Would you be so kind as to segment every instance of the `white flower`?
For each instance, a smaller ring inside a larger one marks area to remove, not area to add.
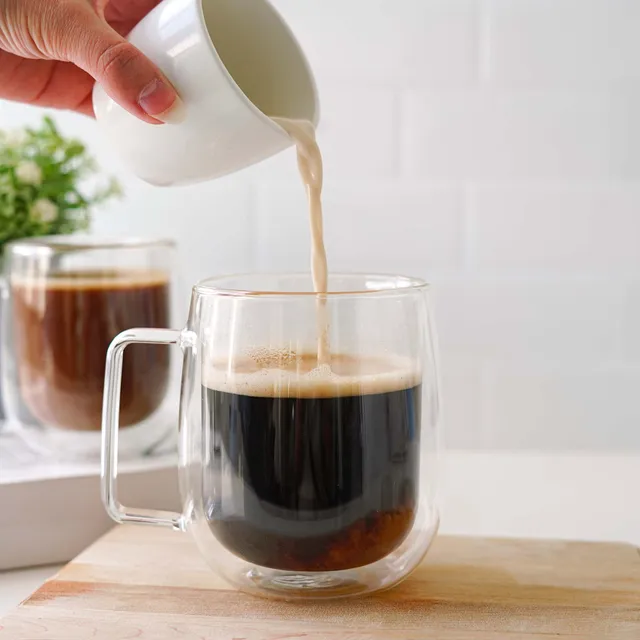
[[[9,147],[14,148],[22,146],[27,142],[28,137],[26,131],[23,129],[15,129],[7,132],[4,137],[4,143]]]
[[[39,166],[34,161],[23,161],[18,164],[15,170],[15,174],[18,180],[23,184],[36,185],[40,185],[42,181],[42,172]]]
[[[35,201],[32,206],[30,212],[32,217],[42,222],[49,223],[56,219],[58,212],[58,207],[50,199],[42,198]]]

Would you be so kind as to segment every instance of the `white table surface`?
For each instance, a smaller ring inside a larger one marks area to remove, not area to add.
[[[633,455],[550,455],[546,454],[449,452],[443,457],[442,488],[442,533],[488,536],[514,536],[630,542],[640,546],[640,514],[638,508],[638,497],[640,493],[640,453]],[[0,616],[17,605],[58,570],[59,565],[0,573]]]

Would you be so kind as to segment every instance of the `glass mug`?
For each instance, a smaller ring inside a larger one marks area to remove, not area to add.
[[[131,325],[164,328],[170,326],[174,244],[167,240],[103,239],[79,236],[55,236],[17,241],[9,245],[5,254],[5,302],[3,314],[2,344],[3,394],[8,421],[33,447],[62,458],[100,456],[100,436],[106,351],[113,338]],[[154,417],[165,399],[170,377],[170,358],[166,349],[144,345],[132,350],[125,363],[121,401],[121,420],[124,449],[131,455],[142,453],[167,435]]]
[[[205,280],[194,287],[187,326],[182,331],[132,328],[113,339],[107,358],[103,422],[102,495],[108,513],[116,522],[158,525],[190,531],[209,565],[230,583],[247,592],[286,599],[336,597],[367,593],[390,587],[408,575],[420,563],[436,534],[439,518],[436,503],[436,461],[440,412],[434,331],[425,282],[398,276],[332,275],[327,295],[313,294],[309,275],[247,275]],[[140,343],[177,344],[184,353],[179,426],[179,463],[183,513],[159,513],[121,506],[116,490],[122,362],[125,347]],[[318,366],[318,317],[327,318],[330,361]]]

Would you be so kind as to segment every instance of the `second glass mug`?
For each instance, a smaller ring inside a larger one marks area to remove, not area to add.
[[[190,532],[209,565],[235,587],[256,594],[289,599],[339,597],[367,593],[391,587],[409,574],[423,559],[437,531],[439,520],[436,498],[437,453],[440,414],[435,333],[429,307],[427,284],[421,281],[397,276],[361,275],[332,275],[327,296],[313,294],[308,275],[248,275],[204,280],[193,288],[188,322],[184,330],[132,329],[114,338],[107,357],[103,419],[102,496],[109,515],[118,522],[159,525]],[[135,343],[177,344],[184,353],[179,424],[179,460],[183,513],[157,513],[121,505],[116,490],[120,382],[124,348]],[[325,304],[329,329],[330,363],[318,365],[318,304]]]
[[[134,238],[109,238],[76,235],[29,238],[12,242],[5,248],[2,326],[2,387],[8,426],[22,435],[32,449],[58,460],[99,459],[101,447],[100,435],[106,350],[113,338],[132,324],[154,327],[170,327],[175,293],[174,241],[164,239]],[[121,440],[123,455],[138,456],[152,449],[168,435],[167,426],[174,422],[165,413],[168,395],[175,386],[170,355],[164,348],[143,346],[131,351],[127,356],[121,400]]]

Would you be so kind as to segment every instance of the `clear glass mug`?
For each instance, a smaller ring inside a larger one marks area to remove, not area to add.
[[[238,588],[256,594],[289,599],[338,597],[367,593],[390,587],[408,575],[424,557],[438,529],[439,517],[436,502],[437,451],[440,409],[434,328],[429,308],[427,285],[421,281],[398,276],[332,275],[326,297],[313,293],[308,275],[248,275],[206,280],[193,287],[189,319],[184,330],[132,329],[119,335],[110,346],[107,359],[103,422],[102,494],[107,511],[116,522],[161,525],[190,532],[211,567]],[[123,352],[127,346],[140,343],[177,344],[184,353],[179,428],[179,463],[183,513],[160,513],[122,506],[117,497],[118,427]],[[327,318],[330,360],[318,366],[318,318]]]
[[[169,240],[123,239],[110,240],[84,236],[53,236],[21,240],[7,245],[4,258],[4,301],[2,317],[2,380],[5,409],[10,427],[19,431],[34,448],[59,458],[100,457],[100,437],[106,351],[113,338],[131,325],[165,328],[171,325],[175,244]],[[125,365],[121,401],[123,449],[130,455],[140,455],[165,437],[171,420],[158,420],[158,410],[164,402],[170,382],[170,360],[168,351],[159,347],[140,346],[129,353]]]

